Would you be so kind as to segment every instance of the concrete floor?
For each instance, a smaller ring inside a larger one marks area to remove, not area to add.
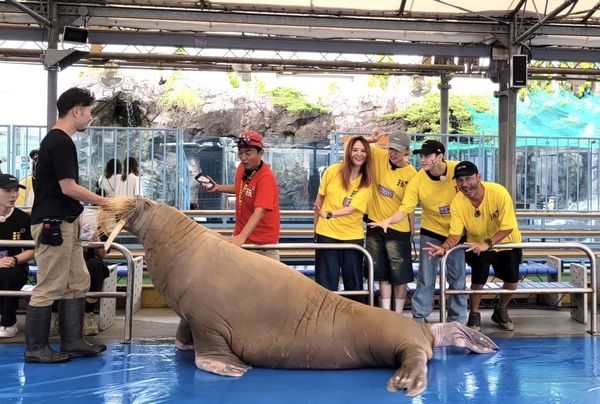
[[[589,335],[586,331],[590,327],[570,319],[570,309],[564,308],[559,310],[548,308],[537,309],[519,308],[509,308],[509,313],[515,325],[515,332],[500,331],[490,318],[492,313],[491,309],[482,309],[482,326],[481,331],[492,338],[499,338],[533,336],[580,336]],[[176,330],[179,320],[177,315],[170,308],[144,308],[133,315],[133,342],[138,343],[164,341],[166,343],[173,343]],[[118,310],[115,324],[93,337],[87,337],[91,340],[107,343],[122,342],[124,335],[124,314],[123,310]],[[15,337],[1,340],[5,343],[25,343],[25,337],[24,328],[25,314],[18,314],[18,321],[19,332]],[[432,322],[439,322],[439,312],[435,311],[428,319]],[[57,338],[50,341],[58,342]]]

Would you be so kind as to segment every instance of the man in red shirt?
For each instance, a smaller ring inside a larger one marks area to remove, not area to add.
[[[253,131],[248,131],[239,135],[237,139],[238,153],[240,164],[237,169],[234,184],[217,184],[211,179],[213,183],[200,182],[203,189],[208,192],[236,193],[236,223],[231,242],[236,245],[249,244],[273,244],[279,242],[280,224],[279,196],[276,178],[268,165],[262,159],[264,152],[264,142],[261,135]],[[279,251],[266,250],[252,250],[262,255],[279,260]]]

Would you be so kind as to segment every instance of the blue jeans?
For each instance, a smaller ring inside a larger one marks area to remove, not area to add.
[[[433,310],[434,297],[436,277],[440,263],[440,257],[429,258],[429,254],[422,249],[427,246],[428,242],[439,246],[443,242],[425,235],[421,235],[420,240],[419,271],[417,279],[417,288],[411,300],[413,318],[418,321],[424,322]],[[465,289],[465,257],[464,250],[460,250],[451,254],[447,260],[447,266],[446,279],[450,289]],[[447,319],[450,321],[465,323],[467,319],[467,299],[465,295],[453,295],[448,297],[447,309],[448,313]]]
[[[315,252],[315,280],[322,286],[332,291],[337,291],[340,277],[340,271],[343,279],[344,290],[363,290],[363,256],[361,252],[349,249],[317,249]],[[351,243],[363,246],[364,239],[352,240],[340,240],[316,234],[316,243]],[[361,296],[356,296],[351,299],[362,302],[365,299]]]

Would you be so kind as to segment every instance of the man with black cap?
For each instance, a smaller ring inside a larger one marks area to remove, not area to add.
[[[507,190],[502,185],[490,182],[482,182],[476,165],[469,161],[463,161],[457,165],[453,176],[460,191],[451,203],[451,213],[450,234],[442,245],[431,244],[426,249],[431,256],[439,257],[458,244],[465,230],[469,247],[466,251],[466,260],[472,269],[472,290],[481,290],[487,281],[490,265],[494,267],[495,276],[503,280],[505,289],[513,290],[517,288],[519,266],[522,256],[522,249],[496,250],[492,248],[497,244],[520,243],[521,237],[512,200]],[[514,327],[506,307],[511,298],[511,294],[501,294],[491,319],[503,330],[513,331]],[[481,295],[473,294],[471,298],[471,303],[468,326],[479,331],[481,321],[479,310]]]
[[[366,247],[373,259],[374,269],[374,281],[379,281],[380,290],[379,305],[385,309],[391,309],[392,294],[394,296],[394,311],[402,314],[407,292],[407,284],[413,281],[413,275],[411,251],[411,238],[414,228],[414,214],[410,213],[407,218],[396,224],[390,225],[386,232],[379,228],[367,228]],[[406,188],[411,180],[416,174],[416,169],[406,160],[409,155],[411,139],[405,131],[388,135],[387,151],[379,147],[371,147],[373,157],[374,179],[372,194],[367,207],[367,223],[383,220],[396,212],[402,201]],[[375,142],[386,134],[377,129],[372,132],[370,141]]]
[[[396,213],[384,220],[368,224],[369,227],[381,227],[385,232],[390,225],[402,221],[408,214],[413,213],[420,202],[422,208],[420,238],[420,248],[419,271],[417,281],[417,288],[411,300],[413,318],[417,321],[426,322],[433,309],[436,276],[439,265],[439,258],[427,259],[427,252],[423,249],[430,244],[440,245],[449,236],[450,220],[450,203],[457,193],[456,185],[450,179],[454,174],[454,169],[458,162],[444,160],[445,147],[441,142],[431,139],[424,141],[420,149],[413,150],[413,154],[420,154],[421,168],[408,185],[401,204]],[[461,250],[448,256],[447,278],[450,289],[465,289],[465,271],[464,254]],[[467,319],[467,309],[465,296],[459,295],[453,295],[448,297],[448,320],[465,323]]]
[[[6,174],[0,174],[0,239],[14,241],[31,240],[30,223],[29,215],[14,206],[20,189],[26,188],[19,183],[16,177]],[[0,247],[0,290],[8,290],[19,291],[27,283],[29,270],[27,263],[34,257],[34,250],[13,246]],[[0,301],[0,311],[1,315],[0,326],[0,338],[12,338],[18,333],[16,313],[19,303],[19,297],[1,296]]]
[[[38,268],[36,286],[33,290],[26,316],[26,349],[24,357],[26,362],[58,363],[80,356],[94,356],[106,349],[105,344],[90,344],[83,339],[83,326],[85,297],[90,285],[90,276],[85,263],[79,232],[78,218],[83,211],[82,202],[100,205],[109,200],[79,185],[79,167],[76,147],[73,139],[77,132],[84,132],[92,119],[92,106],[95,100],[93,95],[86,89],[73,87],[61,94],[57,101],[58,118],[53,128],[45,135],[40,145],[35,171],[34,189],[35,193],[31,216],[31,232],[35,242],[35,257]],[[55,352],[48,343],[53,301],[59,301],[59,331],[61,339],[61,352]]]
[[[246,131],[237,137],[238,156],[241,162],[236,172],[235,184],[219,184],[207,176],[210,182],[205,182],[198,178],[199,183],[206,192],[236,193],[236,221],[231,243],[240,246],[244,244],[273,244],[278,243],[280,230],[279,196],[276,178],[269,166],[261,160],[264,154],[264,142],[261,135],[253,131]],[[254,250],[252,251],[279,261],[279,252],[275,250]]]

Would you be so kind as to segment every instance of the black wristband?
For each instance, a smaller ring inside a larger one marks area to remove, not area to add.
[[[19,258],[18,260],[17,256],[12,256],[13,260],[14,260],[14,264],[15,266],[19,264]]]
[[[493,249],[493,244],[491,239],[485,239],[484,242],[485,243],[487,244],[489,250]]]

